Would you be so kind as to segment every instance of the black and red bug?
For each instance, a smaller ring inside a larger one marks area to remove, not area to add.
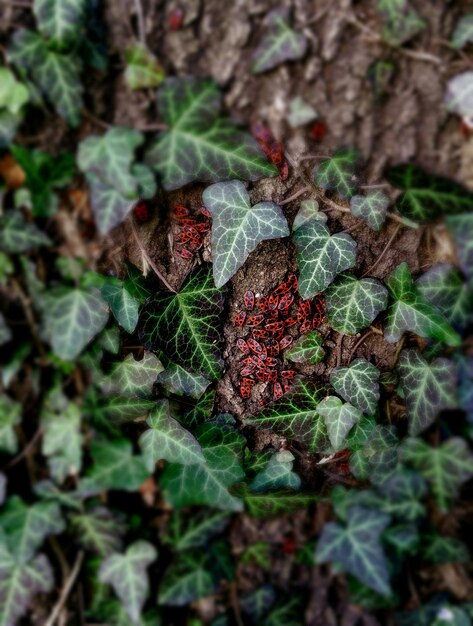
[[[267,359],[268,355],[267,349],[266,345],[261,343],[260,345],[261,347],[261,352],[257,354],[258,358],[259,359],[264,361]]]
[[[282,378],[290,380],[293,380],[296,374],[296,371],[294,370],[282,370],[280,373]]]
[[[319,120],[314,122],[311,128],[310,132],[313,138],[317,141],[322,141],[327,133],[327,126],[324,121]]]
[[[273,395],[274,400],[276,400],[283,396],[284,394],[283,388],[281,384],[278,382],[277,382],[274,384]]]
[[[299,310],[305,318],[309,317],[311,313],[311,304],[310,300],[299,299]]]
[[[265,366],[272,368],[276,367],[280,361],[274,357],[268,356],[265,360]]]
[[[296,291],[298,288],[298,279],[296,275],[294,274],[290,274],[287,279],[287,283],[288,283],[291,290]]]
[[[199,211],[202,215],[208,219],[211,219],[212,217],[211,213],[210,212],[205,206],[201,206],[199,210]]]
[[[243,399],[248,399],[251,395],[251,387],[249,384],[245,383],[244,384],[243,381],[240,384],[240,394]]]
[[[260,368],[256,370],[256,377],[262,382],[267,382],[268,380],[268,371],[265,369],[267,368]]]
[[[284,327],[284,322],[280,320],[281,321],[271,321],[266,323],[265,325],[265,329],[271,332],[276,332],[282,330]]]
[[[193,253],[189,250],[183,246],[177,246],[175,252],[176,255],[184,259],[189,260],[193,259],[194,257]]]
[[[310,319],[306,319],[301,325],[299,329],[300,333],[303,334],[308,333],[312,326],[312,320]]]
[[[283,350],[290,346],[293,342],[293,338],[291,335],[287,335],[283,337],[279,343],[280,350]]]
[[[210,230],[210,226],[208,223],[204,222],[198,222],[200,223],[196,223],[194,227],[199,233],[204,235]]]
[[[317,313],[313,318],[312,321],[312,328],[315,329],[316,329],[323,325],[325,318],[325,317]]]
[[[298,321],[299,321],[297,317],[293,316],[293,317],[286,318],[284,322],[286,327],[290,327],[298,323]]]
[[[282,384],[284,391],[284,393],[287,393],[292,387],[292,382],[286,379],[283,379]]]
[[[268,351],[269,356],[273,357],[278,355],[280,351],[279,342],[275,339],[273,338],[268,341],[267,345]]]
[[[249,290],[247,290],[244,295],[244,303],[247,310],[251,311],[254,309],[255,301],[255,297],[253,292]]]
[[[247,366],[241,370],[240,369],[240,374],[242,377],[246,377],[251,375],[254,371],[255,370],[255,366],[254,365],[251,365]]]
[[[150,206],[149,203],[144,200],[139,200],[135,205],[133,209],[134,216],[136,220],[140,223],[144,223],[148,222],[151,216]]]
[[[286,309],[290,307],[294,300],[294,296],[292,293],[288,292],[281,297],[278,306],[278,310],[282,310]]]
[[[248,355],[250,352],[250,350],[247,343],[244,339],[240,338],[238,338],[236,344],[237,346],[242,353],[243,351],[243,354]]]
[[[263,352],[263,348],[261,344],[251,337],[247,339],[247,343],[251,351],[257,355],[262,353]]]
[[[242,383],[250,386],[254,386],[256,383],[252,378],[244,377],[241,381]]]
[[[233,320],[233,322],[234,326],[238,327],[242,327],[245,321],[246,317],[246,311],[242,311],[237,314]]]
[[[260,296],[257,302],[259,309],[264,313],[268,311],[268,298],[264,296]]]
[[[184,17],[184,13],[183,9],[179,8],[174,8],[170,13],[168,17],[168,26],[171,31],[177,31],[181,29],[183,23]]]
[[[273,292],[274,295],[279,296],[283,295],[290,291],[291,287],[291,284],[288,281],[281,283]]]
[[[174,207],[174,212],[176,216],[176,217],[181,218],[187,217],[189,214],[189,209],[183,205],[181,204],[176,204]]]
[[[269,331],[265,330],[266,329],[253,328],[251,332],[252,332],[253,337],[256,339],[264,339],[268,338],[270,334]]]
[[[262,314],[255,314],[257,315],[252,315],[247,317],[246,321],[246,325],[250,327],[253,327],[258,326],[262,323],[264,319],[264,315]]]
[[[184,218],[179,218],[177,221],[178,223],[181,227],[190,226],[194,227],[196,225],[196,221],[194,218],[190,217],[182,217]]]
[[[273,293],[268,298],[268,308],[270,311],[274,311],[278,308],[279,298],[278,296]]]
[[[277,374],[278,376],[277,370],[273,369],[268,372],[268,382],[270,382],[275,383],[277,380]]]

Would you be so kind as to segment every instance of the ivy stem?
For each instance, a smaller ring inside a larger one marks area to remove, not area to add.
[[[138,26],[138,36],[140,43],[146,46],[146,42],[145,25],[143,10],[140,0],[134,0]]]
[[[84,557],[84,552],[79,550],[73,568],[69,575],[61,592],[59,598],[52,611],[45,625],[46,626],[54,626],[63,608],[72,589],[79,574]]]
[[[361,336],[361,338],[357,341],[355,345],[350,352],[348,360],[348,365],[352,360],[355,353],[358,348],[370,335],[374,334],[374,331],[370,329],[365,333]]]
[[[5,472],[9,470],[22,460],[24,457],[28,455],[38,440],[43,434],[43,428],[39,427],[31,439],[24,447],[18,455],[17,455],[3,467],[1,471]]]
[[[307,186],[299,190],[289,197],[278,203],[280,205],[284,205],[289,203],[296,199],[305,193],[311,190],[311,187]]]
[[[376,260],[374,264],[362,275],[362,278],[366,276],[372,272],[379,264],[388,250],[398,233],[401,227],[401,224],[398,224],[383,250]]]
[[[131,228],[134,239],[139,248],[142,255],[146,262],[151,268],[154,272],[160,281],[165,285],[167,289],[173,293],[176,293],[176,291],[170,284],[152,260],[148,254],[145,248],[142,243],[133,220],[131,217],[130,222]]]

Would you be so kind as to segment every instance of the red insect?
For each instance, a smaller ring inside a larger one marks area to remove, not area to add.
[[[240,370],[240,374],[242,377],[246,377],[251,375],[255,369],[255,367],[254,365],[250,365]]]
[[[275,339],[274,338],[269,341],[267,345],[268,349],[268,352],[269,356],[273,357],[278,355],[280,351],[279,342]]]
[[[264,362],[267,367],[273,368],[277,366],[279,362],[278,359],[277,359],[273,357],[267,357]]]
[[[287,335],[283,337],[279,344],[280,350],[283,350],[290,346],[293,342],[293,338],[291,335]]]
[[[209,210],[204,206],[202,206],[199,210],[199,211],[202,215],[208,219],[211,219],[212,217],[212,216]]]
[[[243,382],[243,379],[240,384],[240,393],[242,397],[242,398],[247,399],[251,396],[251,386],[248,384]]]
[[[177,221],[181,227],[188,226],[194,227],[196,225],[196,221],[194,218],[190,217],[182,217],[184,218],[179,218]]]
[[[270,322],[265,323],[265,329],[271,332],[276,332],[282,330],[284,327],[284,322],[282,321],[274,321]]]
[[[181,29],[183,23],[184,17],[184,12],[182,8],[177,8],[172,10],[168,17],[168,26],[171,31],[177,31]]]
[[[313,317],[312,324],[312,328],[316,329],[320,327],[324,322],[325,317],[320,315],[321,314],[317,314]]]
[[[286,327],[290,327],[298,323],[298,321],[299,321],[297,317],[290,317],[286,319],[285,322]]]
[[[299,310],[305,318],[309,317],[311,313],[311,302],[308,300],[300,299],[299,304]]]
[[[290,538],[285,538],[282,544],[282,550],[284,553],[288,555],[292,555],[296,553],[297,549],[297,545],[294,539]]]
[[[233,323],[235,327],[242,327],[245,321],[246,317],[246,313],[245,311],[241,311],[241,312],[237,314],[235,318],[233,319]]]
[[[292,384],[291,381],[284,379],[282,382],[284,393],[286,393],[292,388]]]
[[[317,141],[322,141],[324,138],[327,132],[327,125],[322,121],[315,121],[311,128],[311,134],[313,138]]]
[[[262,329],[252,329],[252,334],[255,339],[264,339],[268,338],[270,334],[268,330]]]
[[[176,255],[187,260],[191,260],[194,256],[192,252],[186,248],[182,246],[177,246],[175,252]]]
[[[274,384],[273,395],[274,400],[276,400],[283,396],[284,394],[284,392],[282,386],[279,382],[277,382]]]
[[[150,218],[150,209],[149,204],[145,200],[141,200],[136,203],[133,209],[134,216],[136,220],[140,223],[146,223]]]
[[[284,370],[280,372],[282,378],[290,380],[293,380],[296,374],[296,371],[294,370]]]
[[[242,378],[241,382],[245,384],[251,386],[253,386],[257,383],[251,378]]]
[[[281,298],[278,305],[278,309],[281,310],[287,309],[290,307],[294,300],[294,296],[293,294],[288,292],[284,295]]]
[[[244,303],[247,310],[251,311],[254,309],[255,299],[254,293],[249,290],[245,292],[244,297]]]
[[[287,162],[284,156],[284,151],[282,146],[275,138],[271,131],[266,127],[260,124],[257,124],[252,126],[252,133],[260,145],[262,150],[270,162],[277,167],[283,180],[286,180],[288,175],[288,167]]]
[[[268,298],[264,296],[261,296],[258,300],[258,306],[263,313],[264,311],[264,313],[268,311]]]
[[[263,346],[254,339],[250,337],[247,341],[247,343],[249,347],[252,352],[258,355],[262,353],[263,353]]]
[[[264,344],[260,344],[261,348],[261,352],[258,354],[258,358],[263,361],[266,361],[268,355],[266,346]]]
[[[274,296],[275,295],[280,296],[285,294],[289,291],[291,290],[291,284],[287,281],[282,283],[273,291]]]
[[[294,274],[290,274],[288,277],[287,281],[289,284],[291,289],[295,291],[298,289],[298,280],[296,275]]]
[[[176,204],[174,208],[174,210],[176,217],[181,218],[185,217],[189,215],[189,209],[183,205],[181,204]]]
[[[240,338],[239,338],[236,343],[236,344],[240,351],[247,355],[250,353],[250,350],[247,343],[244,339]]]
[[[279,297],[274,294],[271,294],[268,299],[268,308],[270,311],[274,311],[278,308],[279,298]]]
[[[264,315],[262,314],[258,314],[256,315],[248,316],[246,320],[246,325],[250,327],[258,326],[262,323],[264,319]]]
[[[210,226],[209,224],[204,222],[196,223],[194,228],[200,233],[205,234],[210,230]]]
[[[277,380],[277,374],[278,376],[277,370],[273,369],[268,372],[268,382],[270,382],[275,383]]]
[[[308,333],[312,326],[312,320],[310,319],[306,319],[301,325],[299,330],[301,334],[303,334]]]
[[[257,369],[255,374],[257,379],[261,381],[262,382],[267,382],[268,378],[268,374],[267,370],[263,367],[258,369]]]

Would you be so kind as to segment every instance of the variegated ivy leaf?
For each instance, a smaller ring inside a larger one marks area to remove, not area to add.
[[[473,79],[473,71],[466,71],[451,78],[448,82],[445,97],[445,103],[447,110],[457,114],[462,117],[469,118],[473,117],[473,89],[472,85]]]
[[[458,377],[456,364],[452,360],[444,358],[438,358],[430,363],[426,361],[420,353],[412,349],[402,351],[398,366],[401,386],[404,394],[409,422],[409,435],[415,436],[429,427],[443,410],[457,408],[458,404],[457,391],[457,381]]]
[[[0,451],[11,454],[15,454],[18,449],[18,442],[15,427],[20,423],[22,408],[20,404],[10,399],[7,395],[4,394],[0,396]]]
[[[104,392],[108,394],[119,394],[122,396],[130,396],[146,398],[151,397],[153,386],[156,381],[158,375],[164,368],[158,358],[151,352],[145,351],[142,359],[137,361],[132,354],[128,354],[123,361],[118,362],[111,374],[102,381],[101,386]]]
[[[426,28],[426,23],[414,9],[406,8],[406,10],[399,12],[395,19],[388,19],[385,24],[382,33],[382,37],[387,44],[393,46],[400,46],[410,40],[416,35]]]
[[[156,382],[163,387],[170,393],[175,395],[191,397],[197,400],[201,397],[211,382],[199,374],[194,374],[185,370],[180,366],[176,364],[171,364],[157,376]]]
[[[76,52],[60,52],[48,47],[44,39],[38,34],[26,29],[20,29],[13,35],[8,52],[9,58],[13,64],[24,70],[41,92],[49,101],[60,115],[73,127],[78,126],[83,102],[82,96],[83,90],[80,78],[82,70],[82,61]]]
[[[386,173],[387,180],[394,186],[402,190],[402,194],[397,198],[395,206],[401,215],[420,222],[428,221],[440,215],[469,211],[473,203],[473,193],[455,181],[425,171],[421,168],[412,164],[402,164],[389,169]]]
[[[379,385],[380,372],[375,366],[362,358],[354,360],[348,367],[339,367],[334,369],[330,376],[330,381],[335,390],[343,399],[352,404],[358,409],[364,413],[370,415],[375,413],[380,398]]]
[[[470,282],[473,278],[473,214],[469,208],[470,212],[465,214],[447,217],[446,220],[447,227],[453,237],[456,248],[456,253],[460,267]]]
[[[24,253],[41,246],[48,246],[52,244],[51,240],[32,222],[27,222],[22,213],[18,210],[12,210],[5,213],[0,219],[0,250],[8,253],[17,254]]]
[[[149,427],[140,437],[139,444],[150,472],[153,472],[157,461],[164,459],[172,463],[187,465],[197,464],[206,462],[201,447],[193,435],[179,424],[170,414],[169,400],[162,399],[157,402],[155,407],[151,412],[146,422]]]
[[[361,446],[353,451],[350,460],[350,468],[354,476],[361,480],[368,480],[373,484],[378,484],[390,476],[397,464],[399,456],[398,445],[398,440],[393,427],[377,424],[372,429],[369,436]],[[356,424],[353,430],[357,428]]]
[[[277,169],[267,162],[257,142],[247,133],[242,131],[229,119],[221,116],[222,105],[221,96],[218,86],[212,80],[195,78],[168,78],[158,91],[158,107],[160,116],[169,128],[159,134],[156,142],[147,153],[146,161],[158,174],[165,189],[172,190],[194,181],[213,182],[235,178],[252,181],[277,174]]]
[[[387,195],[378,189],[368,193],[364,196],[360,195],[353,196],[350,201],[350,209],[353,215],[364,220],[370,228],[376,231],[380,231],[385,221],[388,208],[390,201]]]
[[[468,13],[470,14],[465,15],[459,19],[455,27],[452,37],[451,44],[454,49],[459,50],[463,48],[467,43],[473,43],[473,13]]]
[[[190,275],[179,292],[174,294],[160,292],[148,300],[142,310],[140,317],[140,336],[144,344],[149,347],[162,349],[170,359],[190,371],[200,373],[212,380],[219,379],[222,363],[220,350],[223,303],[223,293],[214,286],[210,266],[202,265]]]
[[[107,183],[104,184],[99,178],[92,174],[87,175],[91,200],[91,206],[98,229],[101,234],[105,234],[121,223],[127,216],[133,206],[133,199],[129,197],[125,197],[118,191]]]
[[[421,551],[423,560],[432,563],[465,563],[470,561],[469,551],[467,545],[461,541],[455,538],[441,535],[437,533],[431,533],[423,537],[423,543]]]
[[[86,15],[86,0],[34,0],[33,9],[36,18],[38,29],[43,36],[48,39],[53,40],[59,45],[65,45],[73,43],[81,33],[81,29],[83,28]]]
[[[388,292],[381,282],[372,278],[357,279],[354,275],[342,274],[332,283],[325,292],[325,301],[328,319],[331,326],[336,330],[345,334],[354,335],[371,324],[381,311],[386,309],[388,301]]]
[[[108,509],[102,506],[97,506],[87,511],[75,513],[69,517],[72,528],[78,541],[84,548],[93,552],[104,558],[114,552],[121,550],[122,546],[122,538],[126,531],[126,526],[121,518],[114,514]]]
[[[422,295],[438,309],[454,327],[465,330],[472,318],[473,304],[473,288],[463,280],[457,268],[452,265],[442,263],[432,267],[416,281],[416,285]]]
[[[355,506],[349,509],[346,527],[334,522],[325,524],[318,542],[315,557],[317,563],[324,563],[328,561],[339,563],[351,574],[370,588],[382,595],[389,595],[391,591],[389,580],[388,563],[381,542],[381,535],[390,522],[390,516],[372,509]]]
[[[379,492],[385,499],[383,506],[384,511],[391,514],[401,520],[410,521],[414,521],[418,520],[426,515],[426,508],[422,501],[428,490],[427,484],[424,478],[412,470],[405,467],[399,466],[395,471],[377,486]]]
[[[158,604],[172,606],[185,606],[201,598],[211,595],[215,590],[215,585],[209,572],[208,572],[200,566],[196,566],[191,569],[186,568],[185,565],[175,564],[170,567],[166,572],[159,589]]]
[[[437,447],[433,447],[419,438],[408,438],[401,447],[401,458],[416,469],[427,481],[431,487],[432,493],[441,512],[447,512],[458,494],[460,488],[463,483],[473,476],[473,457],[465,440],[454,437],[443,442]]]
[[[293,239],[297,249],[297,259],[300,272],[299,283],[299,292],[303,298],[311,298],[326,288],[335,278],[337,274],[354,266],[356,259],[356,243],[349,234],[339,233],[332,235],[327,227],[319,221],[312,220],[299,227],[293,234]]]
[[[16,78],[13,72],[8,67],[0,67],[0,110],[5,110],[13,116],[17,116],[21,119],[20,113],[22,108],[28,101],[30,96],[27,87],[19,81]]]
[[[265,35],[259,46],[255,51],[253,57],[255,60],[252,67],[253,74],[258,74],[273,68],[282,63],[289,60],[297,60],[303,57],[306,52],[308,42],[304,35],[295,31],[290,27],[288,11],[284,9],[276,9],[268,13],[264,21]]]
[[[65,360],[74,360],[94,337],[103,330],[109,315],[107,306],[96,290],[87,290],[79,288],[59,287],[50,290],[46,293],[43,300],[44,308],[44,319],[46,335],[56,355]]]
[[[305,509],[318,498],[312,494],[295,493],[291,493],[286,490],[281,490],[274,492],[262,493],[250,492],[247,486],[242,486],[238,492],[244,499],[246,512],[252,517],[264,519],[274,517],[281,514],[286,514],[295,511]]]
[[[123,282],[115,278],[109,278],[101,290],[101,295],[110,308],[113,314],[120,326],[129,333],[133,333],[138,322],[139,303],[130,293],[125,287]]]
[[[244,263],[250,254],[261,241],[289,236],[289,232],[286,220],[280,207],[272,202],[260,202],[252,207],[249,195],[243,183],[236,180],[211,185],[203,192],[203,202],[212,215],[212,245],[213,273],[216,286],[221,287],[229,280]]]
[[[299,210],[295,218],[293,223],[292,230],[295,231],[301,226],[307,222],[313,220],[317,220],[325,224],[327,221],[327,215],[319,210],[319,205],[317,201],[312,199],[310,199],[301,202]]]
[[[419,530],[415,524],[399,523],[388,528],[384,534],[383,538],[386,544],[395,550],[396,555],[401,556],[413,555],[416,554],[419,548],[420,538],[420,534]]]
[[[142,609],[149,591],[149,585],[147,571],[148,566],[155,561],[158,555],[157,551],[153,545],[145,541],[138,541],[128,546],[125,554],[115,553],[108,556],[102,563],[100,567],[99,577],[100,581],[111,584],[131,620],[135,624],[140,621]]]
[[[13,141],[22,117],[22,113],[14,114],[5,109],[0,109],[0,148],[7,148]]]
[[[131,48],[125,51],[125,59],[126,63],[125,76],[126,82],[130,89],[135,90],[150,87],[156,87],[161,84],[165,77],[163,68],[151,52],[146,47],[138,43]]]
[[[289,111],[287,115],[287,120],[291,128],[297,128],[305,125],[316,119],[318,115],[315,109],[301,97],[297,96],[290,101],[289,106]]]
[[[294,455],[287,450],[283,450],[274,454],[269,460],[265,468],[258,473],[250,484],[250,488],[256,492],[279,489],[291,489],[295,490],[299,489],[301,482],[300,478],[293,470]]]
[[[244,613],[249,616],[250,621],[257,624],[262,623],[264,617],[268,615],[269,612],[276,600],[276,591],[271,585],[266,584],[242,596],[240,600],[241,607]],[[267,624],[267,619],[263,621]]]
[[[411,331],[421,336],[443,342],[452,347],[460,345],[461,339],[447,321],[429,301],[423,297],[419,290],[414,284],[407,263],[403,262],[389,275],[385,281],[393,301],[388,309],[384,334],[386,340],[391,343],[397,342],[405,331]]]
[[[189,516],[184,513],[174,513],[166,530],[166,534],[163,540],[175,550],[179,552],[185,551],[190,549],[202,547],[208,543],[212,537],[221,533],[228,524],[231,518],[230,514],[225,512],[202,509],[201,511]]]
[[[332,448],[336,451],[340,450],[344,448],[346,439],[349,432],[352,428],[362,417],[362,412],[349,403],[344,403],[338,398],[334,396],[328,396],[321,401],[317,407],[317,411],[324,419]]]
[[[285,355],[288,360],[298,363],[305,363],[314,365],[322,361],[325,356],[325,352],[322,346],[324,341],[322,335],[315,330],[311,330],[310,332],[302,336],[286,351]]]
[[[245,423],[257,426],[259,428],[269,428],[286,437],[297,440],[308,445],[312,451],[324,450],[327,445],[327,432],[324,420],[318,413],[317,408],[321,398],[321,392],[307,381],[299,380],[294,386],[292,390],[281,399],[254,415],[246,419]]]
[[[356,168],[359,156],[357,151],[352,148],[344,148],[334,153],[332,157],[321,161],[314,169],[314,179],[316,184],[326,191],[333,191],[339,196],[346,199],[351,198],[356,189]]]

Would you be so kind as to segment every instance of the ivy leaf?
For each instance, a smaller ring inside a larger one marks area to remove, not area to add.
[[[162,399],[157,402],[155,407],[150,414],[146,422],[149,427],[140,437],[139,444],[148,468],[150,472],[154,471],[155,465],[158,460],[164,459],[172,463],[177,463],[185,465],[189,465],[206,462],[201,447],[193,435],[179,424],[171,415],[168,400]]]
[[[378,484],[390,476],[397,464],[399,456],[398,449],[398,440],[393,427],[377,424],[370,430],[368,438],[358,446],[356,446],[350,458],[350,468],[355,477],[361,480],[369,480],[374,484]],[[357,429],[357,424],[353,430]]]
[[[4,394],[0,398],[0,451],[15,455],[18,449],[18,442],[15,427],[21,422],[22,405],[14,401]]]
[[[379,382],[380,372],[376,367],[363,358],[359,358],[354,361],[347,367],[339,367],[334,369],[330,377],[330,381],[336,392],[345,400],[350,403],[362,412],[369,415],[374,414],[377,408],[380,396],[379,387]]]
[[[228,118],[220,117],[222,106],[221,95],[217,86],[212,80],[195,78],[167,78],[158,91],[158,105],[160,116],[169,128],[158,135],[157,141],[147,153],[146,161],[159,174],[162,184],[166,190],[176,189],[194,181],[209,182],[216,182],[235,178],[252,181],[277,174],[277,169],[266,161],[258,144],[248,133],[242,131]]]
[[[264,493],[259,493],[251,492],[245,485],[238,490],[238,494],[244,499],[246,512],[252,517],[257,518],[269,518],[299,510],[305,509],[318,498],[312,494],[293,493],[286,490]]]
[[[473,13],[469,13],[458,20],[453,33],[451,43],[452,47],[456,50],[460,50],[468,43],[473,43]]]
[[[214,280],[217,287],[223,286],[245,262],[249,255],[261,241],[289,236],[289,231],[286,220],[279,206],[272,202],[261,202],[251,207],[249,195],[243,183],[235,180],[212,185],[205,190],[202,197],[204,204],[212,214],[212,251]]]
[[[86,0],[34,0],[33,9],[37,22],[38,29],[45,38],[55,41],[59,45],[74,43],[78,38],[84,25],[86,10]]]
[[[390,201],[387,195],[378,189],[369,193],[364,196],[360,195],[353,196],[350,201],[350,210],[354,216],[363,219],[370,228],[376,231],[380,231],[386,219],[387,212]]]
[[[426,561],[437,564],[444,563],[467,563],[470,559],[468,547],[461,541],[452,537],[445,536],[435,533],[431,533],[424,537],[422,549],[422,558]]]
[[[429,427],[443,410],[457,408],[458,404],[457,393],[457,369],[454,361],[444,358],[439,358],[429,363],[415,350],[411,349],[403,351],[399,360],[398,368],[401,386],[404,393],[409,421],[409,435],[415,436]]]
[[[473,303],[473,290],[471,286],[464,282],[458,270],[452,265],[444,263],[433,266],[416,281],[416,285],[422,295],[438,309],[454,327],[461,329],[465,329],[468,325],[472,317]]]
[[[87,511],[71,515],[69,519],[73,530],[78,541],[85,548],[103,557],[105,557],[120,550],[122,546],[122,537],[125,533],[126,529],[122,519],[112,514],[110,510],[102,506],[97,506]]]
[[[410,469],[400,466],[377,486],[379,492],[385,499],[383,506],[384,511],[391,514],[401,520],[408,521],[415,521],[425,516],[426,510],[422,500],[427,493],[428,488],[425,479],[417,473]]]
[[[473,279],[473,216],[471,212],[460,215],[446,217],[446,224],[448,229],[452,235],[456,246],[456,252],[460,267],[469,280]]]
[[[297,128],[305,125],[315,120],[318,116],[316,110],[300,96],[298,96],[289,101],[289,111],[287,116],[287,120],[291,128]]]
[[[50,246],[52,243],[48,236],[41,231],[34,223],[27,222],[21,212],[12,210],[5,213],[0,219],[0,250],[9,253],[16,254],[29,252],[29,251],[41,246]]]
[[[127,84],[130,89],[135,90],[150,87],[156,87],[161,84],[165,77],[163,68],[151,52],[146,47],[138,43],[131,48],[125,51],[125,60],[126,64],[125,75],[125,79]]]
[[[5,110],[14,116],[18,116],[20,113],[22,108],[28,101],[30,96],[27,87],[19,81],[16,78],[12,71],[6,67],[0,67],[0,109]]]
[[[334,396],[328,396],[321,401],[317,408],[318,413],[324,418],[330,442],[334,450],[338,451],[344,448],[347,435],[356,422],[357,423],[362,416],[362,412],[348,403],[344,403],[338,398]]]
[[[108,319],[108,308],[97,292],[80,288],[58,287],[50,290],[44,295],[44,319],[46,335],[56,355],[65,360],[74,360],[94,337],[103,330]]]
[[[388,293],[385,287],[378,280],[371,278],[359,279],[349,274],[341,274],[324,293],[328,319],[332,328],[347,335],[355,335],[374,321],[381,311],[386,309],[388,301]]]
[[[410,8],[406,2],[402,2],[387,0],[380,0],[378,3],[379,8],[386,16],[386,21],[382,32],[382,36],[385,42],[389,45],[397,47],[409,41],[426,27],[426,23],[418,14],[415,10]],[[387,4],[391,5],[390,10],[386,11]]]
[[[264,618],[268,613],[276,601],[276,591],[271,585],[266,584],[242,596],[240,603],[245,614],[249,616],[251,623],[260,624]],[[265,619],[263,623],[267,623]]]
[[[315,220],[325,223],[327,222],[327,215],[323,212],[319,210],[319,205],[317,201],[312,199],[310,199],[301,202],[299,211],[294,219],[292,227],[293,232],[297,230],[301,226],[307,222]]]
[[[355,173],[359,156],[357,150],[350,148],[345,148],[336,152],[329,158],[320,162],[314,169],[314,177],[315,183],[325,191],[333,191],[339,196],[347,199],[352,197],[356,189],[356,178]]]
[[[200,375],[188,372],[176,364],[172,364],[163,371],[157,377],[156,382],[163,387],[169,392],[175,395],[182,396],[186,396],[195,399],[199,399],[203,394],[210,383],[206,378]]]
[[[356,261],[356,243],[349,234],[339,233],[332,235],[327,227],[319,221],[314,220],[301,225],[293,234],[293,239],[297,249],[297,259],[300,271],[299,286],[299,292],[304,299],[311,298],[326,288],[335,278],[337,274],[354,266]]]
[[[148,566],[155,561],[158,555],[157,551],[153,545],[145,541],[136,541],[128,547],[124,554],[114,553],[108,556],[100,566],[99,577],[100,581],[111,584],[132,622],[137,624],[140,620],[142,609],[149,591],[147,571]]]
[[[298,490],[301,483],[299,476],[293,471],[293,467],[294,455],[287,450],[283,450],[274,454],[269,460],[265,468],[257,474],[251,483],[250,488],[254,491],[258,492],[273,489],[287,489]]]
[[[6,148],[10,145],[14,138],[22,118],[22,113],[14,114],[5,109],[0,109],[0,148]]]
[[[396,201],[396,207],[400,214],[411,219],[422,222],[428,221],[440,215],[469,211],[473,201],[473,193],[454,181],[425,171],[417,166],[410,164],[403,164],[386,170],[386,178],[391,184],[403,191]]]
[[[324,420],[318,413],[317,408],[321,399],[319,390],[306,381],[300,380],[293,387],[291,391],[280,400],[270,405],[258,413],[246,419],[245,423],[261,428],[270,429],[288,438],[297,440],[308,445],[311,451],[325,450],[327,443],[327,432]]]
[[[318,542],[316,552],[316,563],[323,563],[330,561],[341,563],[346,570],[370,588],[382,595],[388,595],[392,593],[389,581],[388,564],[381,543],[381,534],[390,522],[390,516],[372,509],[355,506],[350,509],[348,514],[347,525],[344,527],[336,523],[325,524]]]
[[[429,483],[436,502],[441,512],[447,512],[453,501],[457,496],[461,485],[473,475],[473,459],[465,440],[458,438],[451,438],[434,448],[419,438],[408,438],[401,448],[401,458],[415,468]]]
[[[140,336],[145,346],[162,349],[169,358],[187,370],[200,373],[212,380],[219,379],[222,363],[220,351],[223,303],[223,293],[214,287],[210,266],[202,265],[189,276],[178,294],[159,293],[147,301],[140,315]]]
[[[306,334],[302,336],[286,351],[285,355],[288,360],[298,363],[305,363],[314,365],[322,361],[325,356],[325,352],[322,346],[324,341],[322,335],[315,330],[311,330]]]
[[[125,219],[132,208],[135,200],[138,196],[137,192],[132,198],[121,195],[119,191],[113,187],[105,184],[93,174],[87,175],[88,180],[92,211],[100,234],[106,234],[121,223]]]
[[[133,333],[138,322],[139,303],[129,292],[121,281],[117,279],[109,279],[101,290],[101,294],[106,303],[109,305],[112,312],[120,326],[129,333]]]
[[[193,602],[198,599],[211,595],[216,590],[210,573],[201,567],[192,568],[190,571],[182,566],[176,565],[172,565],[166,572],[163,580],[160,585],[158,601],[158,605],[180,606],[184,606]]]
[[[411,331],[422,337],[433,339],[443,342],[452,347],[460,345],[461,339],[446,320],[421,294],[414,284],[407,263],[403,262],[385,280],[393,302],[387,312],[384,334],[386,340],[390,343],[395,343],[399,340],[405,331]]]
[[[215,535],[220,534],[229,523],[231,517],[227,512],[202,510],[191,517],[184,514],[174,514],[168,527],[170,535],[165,537],[166,543],[172,546],[173,550],[180,552],[205,546]]]
[[[287,10],[283,9],[275,9],[267,14],[264,21],[264,25],[266,32],[263,39],[253,55],[254,61],[252,68],[253,74],[259,74],[275,67],[288,60],[297,60],[302,58],[306,53],[308,42],[304,35],[296,32],[289,26],[289,15]]]
[[[458,114],[461,117],[470,118],[473,114],[473,91],[472,87],[473,75],[473,71],[466,71],[451,78],[448,82],[445,97],[445,104],[448,111]]]
[[[153,386],[156,381],[158,375],[164,369],[158,358],[152,352],[144,351],[143,358],[139,361],[135,360],[132,354],[128,354],[123,361],[117,363],[111,374],[103,379],[101,386],[104,392],[110,394],[119,394],[122,396],[129,396],[141,398],[151,398]]]

